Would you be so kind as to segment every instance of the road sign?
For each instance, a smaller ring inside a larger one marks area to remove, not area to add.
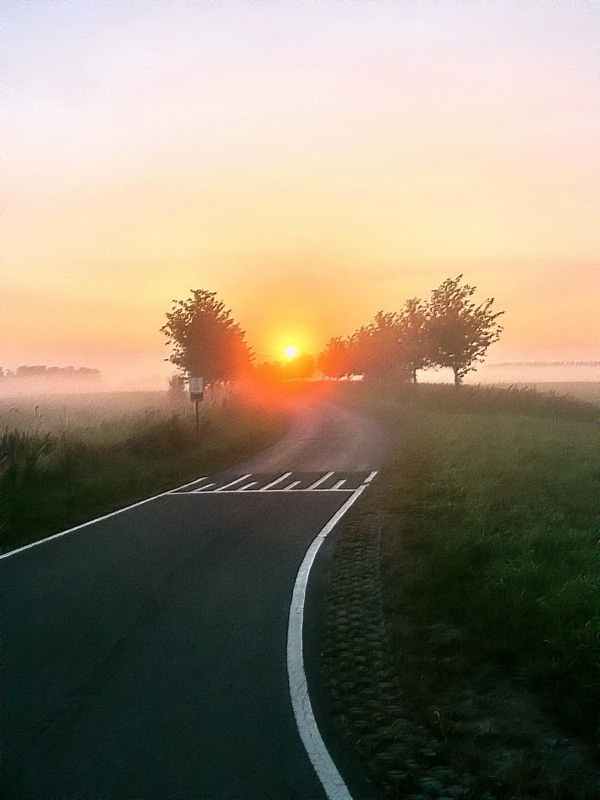
[[[190,399],[193,401],[202,401],[204,392],[204,377],[189,377],[189,383]]]

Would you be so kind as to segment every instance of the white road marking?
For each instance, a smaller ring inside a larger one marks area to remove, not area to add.
[[[199,479],[198,480],[193,482],[195,484],[200,484],[209,479],[207,477],[203,477]]]
[[[377,474],[377,471],[372,471],[369,475],[364,482],[366,484],[370,483],[374,478]]]
[[[301,493],[299,492],[321,494],[328,492],[345,493],[351,493],[356,490],[352,488],[346,488],[336,489],[330,488],[313,490],[306,488],[293,488],[288,490],[292,493]],[[244,492],[245,493],[256,493],[260,492],[271,493],[280,493],[285,490],[285,486],[278,489],[252,489],[248,488],[245,492],[246,487],[242,487],[218,492],[224,494]],[[216,493],[217,490],[213,490],[205,492],[197,491],[181,492],[173,493],[173,496],[188,496],[199,493],[206,494]]]
[[[237,491],[241,492],[246,491],[250,489],[250,487],[257,485],[257,481],[253,481],[243,486],[236,490]]]
[[[198,488],[193,490],[189,493],[198,493],[208,489],[210,489],[210,487],[214,487],[216,484],[213,482],[206,484]]]
[[[97,522],[102,521],[132,509],[143,505],[161,497],[172,496],[177,496],[175,493],[197,483],[198,478],[174,489],[171,489],[150,497],[138,502],[109,513],[48,537],[44,538],[2,554],[0,554],[0,560],[7,558],[21,552],[61,537],[73,532],[80,530]]]
[[[312,490],[314,489],[323,483],[333,475],[334,475],[334,472],[328,472],[314,483],[310,486],[309,485],[308,490]]]
[[[260,491],[266,491],[272,487],[273,486],[289,477],[292,473],[293,472],[287,472],[285,473],[275,480],[271,482],[259,490]]]
[[[337,490],[341,488],[346,481],[346,479],[343,479],[339,481],[332,487],[335,490]]]
[[[285,487],[283,487],[282,491],[289,491],[293,490],[296,486],[300,484],[302,482],[299,480],[297,480]]]
[[[308,693],[303,657],[303,623],[306,592],[309,574],[316,557],[317,553],[326,537],[367,487],[366,481],[346,501],[324,527],[310,545],[302,562],[295,581],[289,615],[287,646],[287,666],[291,700],[298,729],[308,755],[329,800],[353,800],[324,743],[317,725]]]
[[[218,492],[223,491],[236,484],[252,476],[251,474],[246,474],[234,480],[229,483],[221,486],[213,491]]]

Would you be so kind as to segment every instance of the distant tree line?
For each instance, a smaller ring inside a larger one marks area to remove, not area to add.
[[[476,368],[477,363],[482,361],[489,346],[498,340],[502,328],[496,320],[503,312],[492,312],[493,297],[478,304],[472,299],[476,287],[461,283],[462,275],[446,280],[432,292],[428,303],[416,297],[408,300],[400,311],[378,312],[370,323],[361,327],[350,336],[331,338],[315,362],[317,366],[327,377],[338,378],[359,373],[367,380],[389,379],[416,382],[418,369],[443,367],[453,369],[455,385],[459,385],[467,373]]]
[[[82,367],[76,368],[72,366],[64,367],[49,367],[42,365],[37,365],[33,366],[19,366],[15,371],[9,370],[4,370],[0,366],[0,379],[57,379],[99,381],[101,378],[101,372],[97,369]]]
[[[250,376],[272,380],[299,379],[311,377],[317,368],[332,379],[359,374],[367,380],[389,379],[416,382],[417,370],[433,367],[446,367],[453,370],[456,384],[483,359],[488,347],[497,340],[502,329],[496,320],[503,312],[492,312],[493,298],[478,304],[472,299],[475,288],[462,282],[460,276],[442,282],[427,302],[414,298],[408,300],[400,311],[378,312],[370,323],[361,327],[350,337],[332,337],[317,358],[304,354],[284,362],[268,362],[253,367],[254,355],[246,342],[245,334],[213,291],[193,290],[187,300],[175,301],[161,330],[174,350],[168,360],[180,369],[180,376],[173,376],[170,391],[181,391],[182,381],[191,376],[203,376],[207,382],[232,380]]]
[[[537,361],[527,362],[523,361],[517,362],[497,362],[486,365],[489,367],[546,367],[565,366],[600,367],[600,361],[596,360],[590,361]]]

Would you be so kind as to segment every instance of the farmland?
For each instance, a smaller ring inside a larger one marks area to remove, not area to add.
[[[347,401],[375,414],[389,434],[391,457],[368,498],[354,512],[337,543],[332,572],[326,656],[329,685],[338,724],[388,798],[416,794],[420,797],[595,798],[598,773],[593,763],[598,734],[600,639],[597,533],[597,478],[596,409],[590,404],[562,396],[521,389],[433,386],[402,387],[383,392],[356,385],[344,387]]]
[[[202,406],[197,437],[193,407],[186,398],[170,399],[166,392],[105,393],[63,396],[4,398],[0,403],[2,426],[0,446],[1,470],[1,543],[4,550],[32,541],[209,473],[217,471],[270,444],[282,435],[286,424],[284,413],[278,408],[226,389],[212,391]]]

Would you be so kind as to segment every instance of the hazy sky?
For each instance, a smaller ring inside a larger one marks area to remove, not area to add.
[[[232,310],[260,357],[279,356],[285,343],[316,352],[331,335],[350,333],[380,309],[397,310],[409,296],[425,296],[445,278],[463,272],[482,298],[494,295],[506,329],[490,360],[597,358],[599,121],[597,46],[600,4],[592,1],[382,0],[179,2],[172,0],[3,0],[2,12],[2,174],[3,274],[1,286],[0,364],[75,364],[135,375],[165,374],[163,335],[158,332],[173,298],[185,298],[191,288],[214,289]]]

